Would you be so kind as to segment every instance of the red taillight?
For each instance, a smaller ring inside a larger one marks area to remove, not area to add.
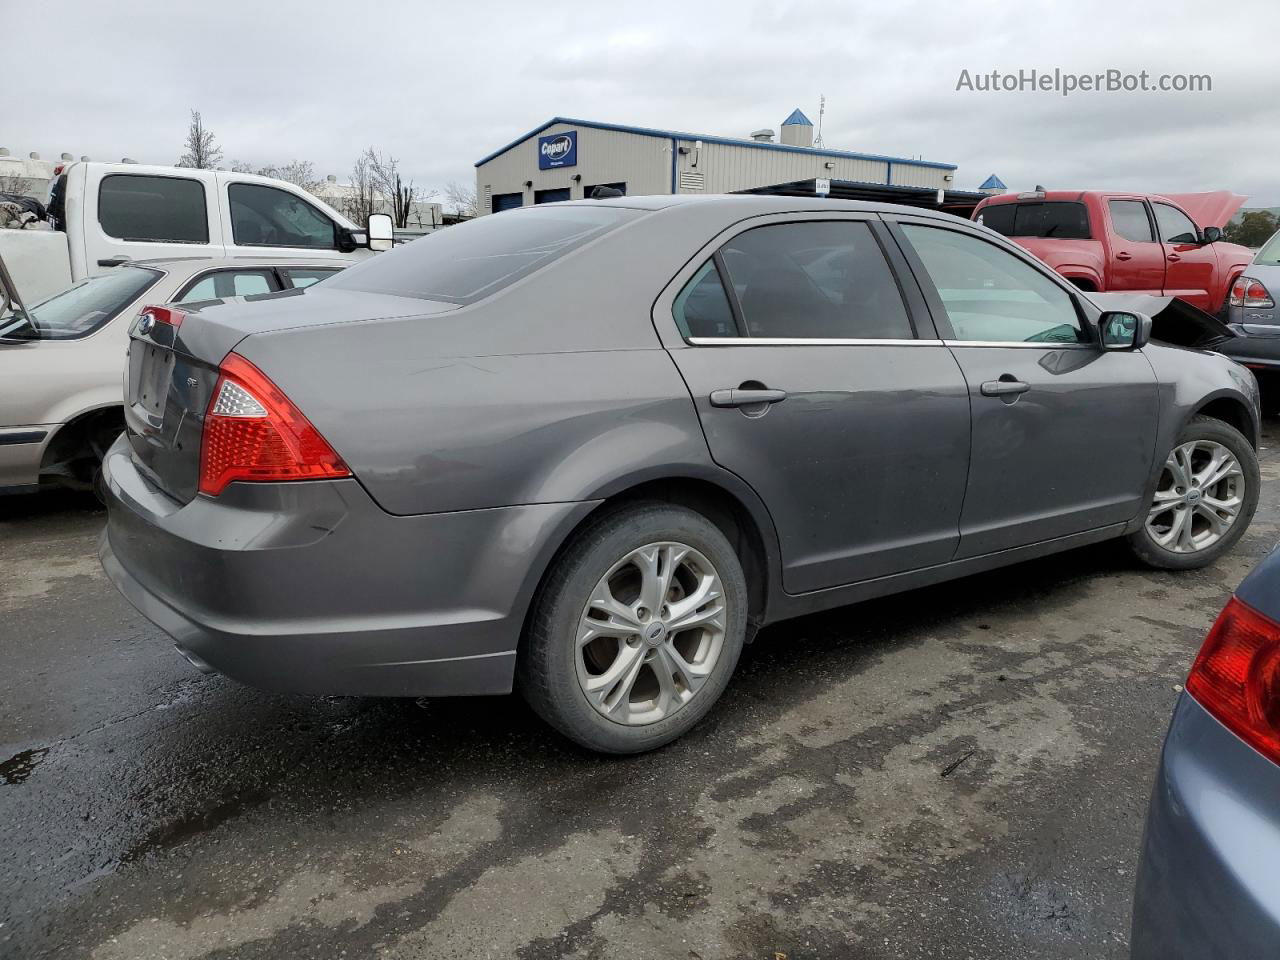
[[[1275,304],[1267,288],[1258,280],[1247,277],[1240,277],[1233,284],[1228,303],[1233,306],[1256,308],[1272,308]]]
[[[232,481],[268,482],[349,477],[351,472],[327,442],[301,412],[256,366],[234,352],[225,357],[207,410],[203,429],[199,491],[215,497]]]
[[[182,311],[170,307],[153,305],[144,307],[139,316],[139,323],[147,325],[158,323],[167,325],[176,329],[180,327],[185,316]]]
[[[1280,625],[1240,601],[1233,596],[1209,632],[1187,680],[1186,689],[1201,705],[1232,731],[1274,762],[1280,763]]]

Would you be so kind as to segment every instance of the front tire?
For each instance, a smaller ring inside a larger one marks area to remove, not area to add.
[[[1130,547],[1140,560],[1156,568],[1184,570],[1204,567],[1232,548],[1245,532],[1256,510],[1260,489],[1260,476],[1256,453],[1241,433],[1229,425],[1211,417],[1197,416],[1191,420],[1167,456],[1152,501],[1148,504],[1142,527],[1127,537]]]
[[[565,736],[588,749],[615,754],[639,753],[659,747],[687,733],[713,706],[727,686],[743,647],[747,613],[747,589],[741,562],[723,532],[700,513],[662,502],[637,503],[603,514],[582,530],[558,559],[538,595],[517,664],[518,687],[535,712]]]

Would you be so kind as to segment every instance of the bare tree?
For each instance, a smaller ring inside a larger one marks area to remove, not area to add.
[[[414,205],[420,198],[420,192],[411,181],[407,184],[403,181],[398,169],[398,161],[390,155],[380,155],[371,146],[364,155],[369,165],[375,191],[388,204],[395,226],[402,229],[407,226]]]
[[[445,199],[454,214],[459,217],[474,217],[478,215],[478,205],[476,192],[473,188],[455,181],[449,181],[445,189]]]
[[[360,155],[353,164],[351,177],[350,192],[342,201],[343,213],[356,224],[364,224],[371,213],[376,212],[378,199],[374,175],[370,158],[374,153],[371,147]]]
[[[213,169],[223,156],[223,151],[217,143],[214,134],[204,127],[200,112],[193,109],[185,145],[186,151],[178,162],[176,166],[200,169]]]
[[[247,173],[283,180],[300,187],[312,193],[316,193],[322,182],[315,177],[313,162],[302,160],[294,160],[284,164],[271,164],[257,166],[241,161],[232,161],[231,168],[232,172]]]

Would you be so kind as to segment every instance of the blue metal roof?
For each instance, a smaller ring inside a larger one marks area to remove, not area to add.
[[[993,189],[1007,189],[1007,186],[993,173],[982,183],[978,189],[982,190]]]
[[[555,124],[561,124],[612,131],[672,140],[692,141],[699,140],[703,142],[820,156],[868,160],[949,170],[957,169],[955,164],[853,152],[815,148],[683,132],[606,123],[557,116],[477,161],[474,166],[479,167],[523,142],[541,133]]]
[[[782,122],[782,126],[791,125],[806,125],[813,126],[812,122],[805,116],[798,107]]]

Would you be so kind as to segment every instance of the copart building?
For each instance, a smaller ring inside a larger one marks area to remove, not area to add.
[[[757,192],[783,194],[817,194],[952,208],[958,203],[977,202],[983,195],[953,190],[955,164],[831,149],[815,144],[813,123],[797,108],[783,122],[776,142],[773,131],[764,128],[742,139],[557,117],[476,162],[478,207],[481,215],[532,204],[589,198],[596,187],[610,187],[629,195]]]

